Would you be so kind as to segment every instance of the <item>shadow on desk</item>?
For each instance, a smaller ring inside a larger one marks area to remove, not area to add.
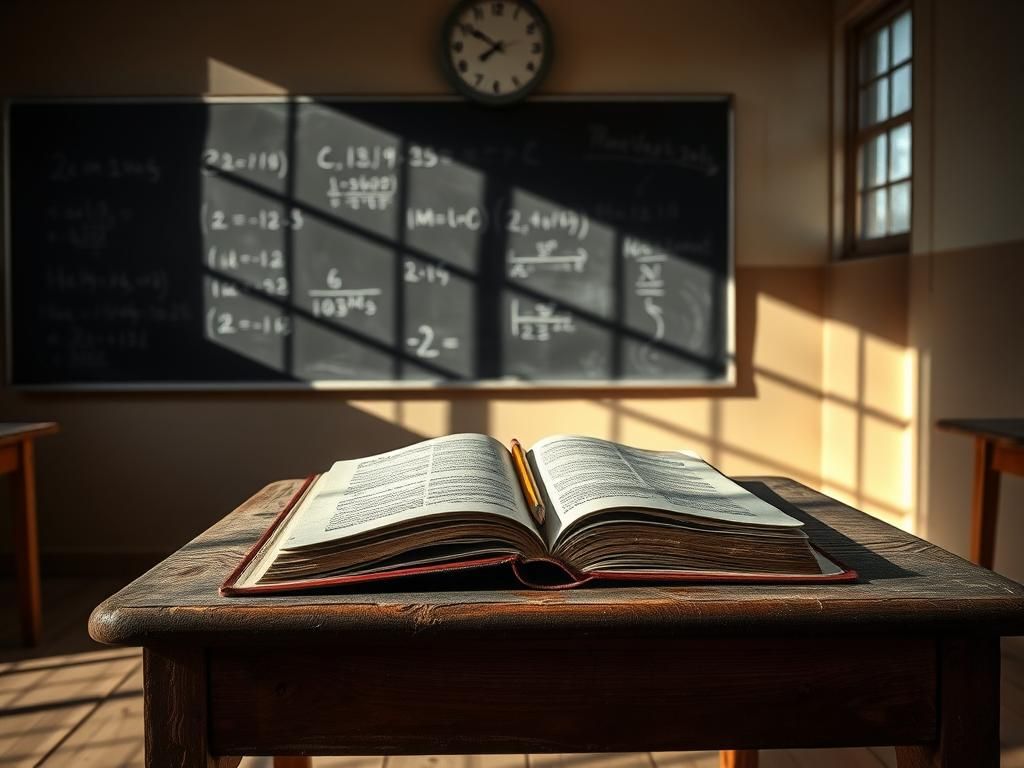
[[[857,571],[861,584],[920,575],[901,567],[844,534],[824,520],[843,507],[833,500],[819,501],[808,499],[797,506],[781,496],[762,481],[739,481],[747,490],[802,522],[813,544],[845,567]],[[343,593],[348,595],[377,594],[393,595],[422,592],[446,592],[527,591],[507,564],[488,567],[476,568],[470,571],[403,576],[389,581],[379,581],[292,592],[294,596],[322,593]],[[685,589],[697,586],[708,587],[717,584],[713,579],[684,583],[676,581],[651,579],[638,582],[617,584],[599,580],[573,589],[578,590],[614,590],[623,593],[641,586]],[[196,549],[219,550],[226,546],[243,546],[248,540],[244,537],[226,537],[195,545]],[[545,567],[545,563],[530,563],[531,582],[556,584],[561,580],[553,576],[548,582],[539,571]],[[760,585],[774,590],[780,587],[779,582],[740,579],[732,582],[754,588]],[[852,515],[841,515],[841,524],[848,527],[863,517],[858,511],[847,508]],[[552,570],[558,570],[563,582],[566,574],[552,564]],[[886,525],[872,518],[872,525]],[[892,529],[902,537],[907,536],[904,532]],[[922,548],[930,546],[921,541]]]
[[[888,579],[906,578],[921,575],[915,572],[906,570],[840,532],[816,515],[827,517],[834,514],[838,503],[832,499],[802,501],[799,507],[786,500],[762,481],[738,481],[742,486],[763,500],[804,523],[804,530],[815,545],[847,567],[857,571],[862,583]],[[886,525],[880,521],[874,520],[875,524]],[[844,520],[849,526],[853,521]],[[900,531],[901,536],[907,535]]]

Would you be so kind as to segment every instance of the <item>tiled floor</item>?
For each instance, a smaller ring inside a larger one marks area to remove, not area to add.
[[[111,649],[96,645],[88,637],[85,624],[92,608],[121,585],[109,580],[54,579],[44,582],[45,622],[44,642],[36,649],[19,648],[13,583],[0,580],[0,745],[0,768],[144,768],[142,716],[142,682],[141,655],[137,649]],[[314,768],[718,768],[717,752],[692,753],[643,753],[588,755],[500,755],[314,758]],[[1003,768],[1024,768],[1024,657],[1004,649],[1001,720]],[[763,768],[879,768],[896,765],[891,748],[831,750],[773,750],[760,753]],[[271,768],[271,758],[251,757],[242,761],[241,768]]]

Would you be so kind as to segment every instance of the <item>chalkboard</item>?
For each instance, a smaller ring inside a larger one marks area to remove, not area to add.
[[[304,99],[19,101],[7,104],[8,378],[16,386],[231,385],[422,386],[520,383],[564,386],[595,384],[721,384],[732,377],[732,201],[731,102],[724,98],[631,100],[537,100],[508,109],[486,109],[455,100]]]

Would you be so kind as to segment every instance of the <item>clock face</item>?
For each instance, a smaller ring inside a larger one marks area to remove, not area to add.
[[[488,0],[466,0],[457,6],[448,19],[443,37],[445,69],[456,88],[474,100],[492,104],[508,103],[523,98],[540,82],[547,70],[551,54],[551,36],[547,22],[540,10],[529,0],[494,1]]]

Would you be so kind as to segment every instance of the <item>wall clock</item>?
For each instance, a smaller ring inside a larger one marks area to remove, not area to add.
[[[553,51],[550,28],[544,15],[532,0],[464,0],[456,5],[446,20],[442,35],[442,58],[445,74],[455,88],[473,101],[491,105],[508,104],[524,99],[543,79],[550,66]]]

